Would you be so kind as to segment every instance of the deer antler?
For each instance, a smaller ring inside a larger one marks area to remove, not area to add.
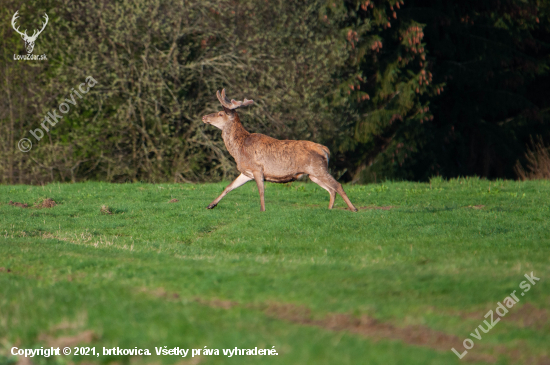
[[[249,100],[245,98],[244,101],[236,101],[232,99],[230,100],[226,97],[225,90],[226,89],[222,89],[221,93],[221,95],[219,89],[217,92],[217,97],[220,102],[224,108],[231,110],[237,109],[237,108],[250,105],[253,104],[253,100]]]
[[[15,20],[19,18],[18,13],[18,11],[16,11],[12,18],[12,26],[14,30],[22,36],[27,37],[29,36],[26,33],[26,29],[24,33],[22,33],[19,31],[19,27],[16,28],[15,22],[17,21]]]
[[[38,36],[45,28],[48,23],[49,18],[48,18],[47,14],[44,14],[44,16],[45,22],[44,22],[41,30],[40,31],[34,30],[33,35],[29,38],[32,39],[36,39]]]

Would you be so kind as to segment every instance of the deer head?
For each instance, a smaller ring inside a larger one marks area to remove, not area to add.
[[[26,29],[23,33],[19,31],[19,27],[16,28],[15,21],[19,18],[18,14],[18,10],[12,17],[12,26],[15,31],[20,34],[25,43],[25,46],[29,54],[33,52],[35,42],[37,38],[45,28],[48,22],[48,18],[47,14],[44,14],[44,16],[45,22],[44,22],[41,30],[40,31],[34,30],[32,37],[27,35],[27,31]]]
[[[253,100],[249,100],[245,98],[244,101],[236,101],[232,99],[230,100],[226,97],[224,88],[221,93],[218,89],[217,93],[217,97],[223,107],[224,110],[217,113],[214,113],[203,116],[202,119],[204,123],[210,124],[222,130],[235,119],[236,113],[236,109],[240,107],[247,106],[253,104]]]

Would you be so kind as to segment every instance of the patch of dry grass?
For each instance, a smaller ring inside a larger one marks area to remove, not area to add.
[[[529,146],[525,155],[527,162],[526,170],[519,161],[516,164],[515,171],[520,180],[531,180],[550,179],[550,148],[546,147],[540,137],[539,137],[536,143],[532,138],[531,141],[531,146]]]

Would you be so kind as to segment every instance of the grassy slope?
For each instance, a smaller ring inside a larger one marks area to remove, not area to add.
[[[259,213],[259,198],[252,182],[232,192],[213,210],[204,209],[223,189],[225,184],[192,185],[91,183],[37,187],[0,185],[0,269],[0,319],[0,363],[8,361],[8,350],[14,343],[21,347],[50,345],[54,338],[76,335],[90,329],[94,334],[88,345],[100,347],[149,348],[154,354],[154,346],[189,348],[277,347],[278,357],[201,357],[201,364],[235,363],[326,364],[457,364],[462,362],[444,346],[404,339],[402,328],[456,336],[455,347],[462,349],[461,342],[481,323],[485,313],[519,286],[524,273],[533,271],[541,279],[494,329],[477,341],[466,359],[483,362],[491,356],[500,364],[521,363],[531,356],[541,361],[550,354],[550,314],[544,309],[550,305],[550,183],[463,179],[446,182],[434,179],[431,184],[399,183],[344,187],[356,207],[393,206],[392,210],[364,209],[356,214],[342,209],[327,211],[328,194],[314,184],[266,185],[266,213]],[[389,340],[380,332],[358,334],[351,326],[334,325],[326,318],[341,312],[354,319],[366,315],[392,327],[398,340]],[[177,362],[182,357],[154,356],[145,359],[116,357],[64,357],[53,362],[83,361]],[[59,205],[50,209],[24,209],[7,205],[10,200],[32,204],[44,198],[53,198]],[[112,207],[113,215],[99,214],[102,204]],[[337,197],[337,209],[346,205]],[[180,202],[167,203],[174,197]]]

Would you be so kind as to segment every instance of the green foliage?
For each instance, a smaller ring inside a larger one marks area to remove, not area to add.
[[[260,0],[146,1],[105,0],[98,2],[73,2],[66,0],[31,0],[19,8],[23,28],[37,27],[44,11],[50,16],[50,22],[37,41],[34,54],[47,54],[48,61],[14,61],[12,54],[25,54],[21,38],[8,25],[0,30],[2,55],[0,113],[0,182],[6,183],[43,183],[49,181],[196,181],[228,179],[237,173],[217,130],[204,126],[200,116],[220,109],[214,91],[225,87],[230,98],[254,98],[256,105],[241,112],[247,130],[285,139],[309,139],[326,145],[332,150],[331,167],[336,177],[357,183],[391,179],[427,180],[431,175],[509,177],[532,135],[548,139],[550,36],[550,6],[547,1],[496,0],[457,2],[429,0],[396,1],[322,0],[264,1]],[[40,127],[46,112],[56,109],[88,75],[99,81],[41,141],[34,141],[29,131]],[[4,19],[10,19],[19,5],[14,0],[7,0],[0,11]],[[34,143],[32,151],[21,154],[16,145],[21,138],[30,138]]]
[[[417,140],[419,126],[426,121],[433,119],[429,106],[429,101],[444,85],[432,83],[431,64],[426,60],[427,54],[424,41],[423,25],[408,17],[401,18],[401,9],[403,2],[388,0],[375,2],[369,1],[344,1],[342,6],[332,6],[343,13],[340,26],[346,33],[346,37],[352,48],[348,65],[337,78],[342,80],[340,89],[347,103],[340,111],[348,121],[340,131],[333,147],[344,155],[350,172],[348,177],[358,181],[376,180],[377,171],[383,178],[408,177],[407,172],[399,171],[405,159],[422,147],[421,142]]]

